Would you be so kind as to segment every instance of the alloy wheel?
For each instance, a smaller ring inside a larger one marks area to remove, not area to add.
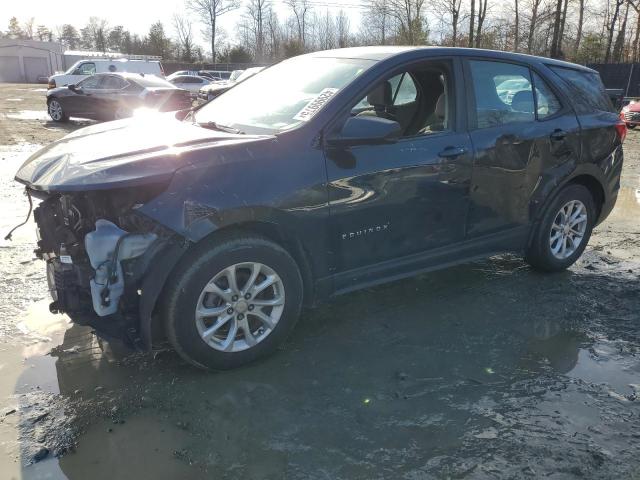
[[[571,256],[576,251],[583,241],[586,231],[588,223],[588,214],[585,206],[580,200],[571,200],[561,207],[557,213],[552,224],[549,237],[549,244],[552,254],[555,258],[563,260]]]
[[[195,322],[201,338],[207,345],[216,350],[226,352],[237,352],[253,347],[265,339],[275,328],[283,313],[285,302],[284,285],[281,278],[273,269],[261,263],[247,262],[229,266],[215,275],[204,287],[199,297],[195,311]]]
[[[59,121],[61,120],[63,116],[63,112],[62,107],[58,101],[56,100],[52,100],[49,104],[49,114],[54,121]]]

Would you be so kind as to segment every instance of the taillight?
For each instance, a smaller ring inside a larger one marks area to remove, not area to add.
[[[623,143],[626,137],[627,133],[627,127],[625,122],[621,119],[615,126],[618,135],[620,139],[620,142]]]

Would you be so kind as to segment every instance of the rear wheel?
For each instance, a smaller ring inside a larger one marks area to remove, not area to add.
[[[51,118],[56,122],[64,122],[68,121],[69,117],[67,113],[66,113],[58,99],[53,99],[48,102],[48,112]]]
[[[635,129],[637,125],[633,124],[627,124],[627,128],[630,129]]]
[[[581,185],[575,184],[565,188],[555,197],[535,230],[531,244],[526,255],[526,261],[535,268],[544,271],[551,272],[563,270],[572,265],[582,254],[588,242],[595,222],[596,208],[592,195],[587,188]]]
[[[257,237],[242,237],[197,246],[169,281],[163,311],[167,336],[178,353],[189,362],[197,366],[209,369],[229,369],[245,364],[273,352],[291,331],[299,316],[302,303],[302,279],[296,263],[285,250],[268,240]]]

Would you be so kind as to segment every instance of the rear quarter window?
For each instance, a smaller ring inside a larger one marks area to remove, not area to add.
[[[552,66],[548,67],[561,78],[568,88],[567,92],[578,113],[590,113],[602,111],[609,112],[616,112],[605,90],[604,86],[598,73],[594,72],[582,71],[562,67]]]

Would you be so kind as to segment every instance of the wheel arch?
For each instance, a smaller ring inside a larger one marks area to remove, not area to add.
[[[158,319],[157,310],[162,292],[178,267],[180,260],[186,256],[196,248],[208,242],[220,241],[239,236],[255,236],[264,238],[276,244],[289,253],[298,266],[303,282],[303,304],[308,306],[313,304],[315,296],[315,278],[310,260],[310,253],[305,248],[300,238],[290,229],[271,222],[250,220],[227,225],[211,232],[196,242],[177,242],[168,248],[168,254],[163,254],[170,267],[164,269],[158,268],[159,271],[148,274],[143,282],[142,291],[147,294],[141,297],[139,329],[142,343],[146,349],[150,349],[154,342],[164,338],[163,323]],[[163,262],[156,262],[157,266]]]
[[[531,244],[535,230],[535,225],[542,219],[555,198],[560,194],[560,192],[568,186],[576,184],[584,186],[591,194],[594,200],[595,205],[598,210],[596,217],[596,224],[598,223],[601,215],[603,206],[606,200],[605,191],[602,180],[596,175],[590,172],[581,172],[566,179],[554,187],[545,197],[540,207],[536,209],[532,218],[531,226],[529,236],[527,243],[527,249]]]

